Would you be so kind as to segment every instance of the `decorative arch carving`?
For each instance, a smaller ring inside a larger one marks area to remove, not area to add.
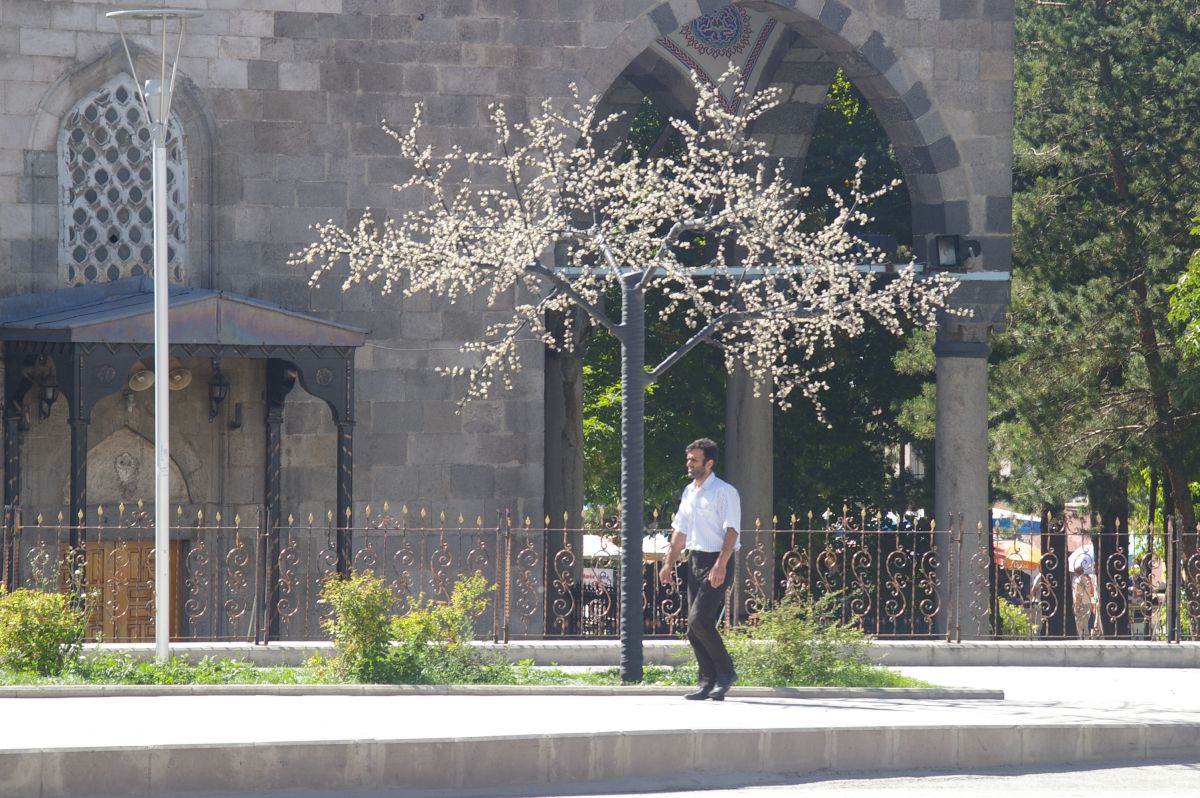
[[[130,503],[139,500],[151,501],[154,495],[154,472],[155,452],[153,442],[126,426],[118,429],[88,451],[87,494],[89,503],[105,506],[114,506],[120,502]],[[170,501],[190,504],[191,498],[188,482],[175,458],[170,459]],[[64,496],[68,495],[70,486],[64,486]]]
[[[770,18],[822,52],[834,66],[842,69],[872,105],[896,152],[913,204],[913,242],[918,258],[924,258],[924,236],[960,226],[957,219],[947,220],[947,199],[961,200],[968,192],[959,162],[958,147],[931,98],[932,91],[915,75],[902,54],[892,50],[870,14],[831,0],[759,0],[732,4],[734,8],[744,9],[752,20]],[[681,61],[664,58],[663,38],[678,39],[694,20],[678,20],[668,2],[655,6],[629,24],[611,47],[612,51],[632,54],[627,62],[614,59],[599,63],[587,74],[587,84],[603,88],[599,93],[608,96],[608,89],[625,80],[639,88],[656,103],[673,96],[672,106],[685,105],[690,94],[682,95],[679,87],[691,80]],[[701,11],[708,15],[725,14],[722,3],[700,3]],[[783,146],[782,157],[795,157],[801,142]],[[769,73],[756,82],[754,89],[771,80]],[[951,212],[958,216],[963,208],[955,207]],[[788,38],[779,32],[779,43]]]
[[[182,71],[177,75],[171,116],[178,124],[187,153],[188,204],[187,235],[188,245],[186,283],[202,287],[213,287],[215,282],[216,244],[214,201],[216,194],[214,159],[215,126],[197,86]],[[105,84],[129,70],[128,60],[118,38],[114,34],[114,42],[92,60],[66,72],[50,87],[40,101],[31,126],[27,147],[29,151],[55,153],[65,118],[81,100],[99,91]],[[131,42],[130,51],[139,74],[155,74],[158,55]],[[60,219],[44,217],[41,222],[48,229],[60,229]],[[48,212],[58,213],[57,206]]]

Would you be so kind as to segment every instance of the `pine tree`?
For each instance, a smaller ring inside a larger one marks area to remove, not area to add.
[[[1011,330],[997,342],[998,354],[1006,360],[995,375],[999,445],[1043,485],[1039,490],[1013,480],[1014,490],[1037,502],[1064,495],[1071,485],[1113,486],[1112,476],[1148,464],[1161,465],[1186,530],[1196,529],[1189,483],[1196,473],[1194,404],[1181,381],[1181,328],[1168,319],[1168,289],[1184,270],[1190,251],[1187,222],[1200,196],[1200,11],[1192,0],[1074,0],[1060,4],[1023,0],[1018,4],[1017,115],[1014,291]]]

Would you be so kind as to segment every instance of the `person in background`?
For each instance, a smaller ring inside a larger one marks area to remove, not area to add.
[[[1096,599],[1095,570],[1095,558],[1093,545],[1090,536],[1085,535],[1081,546],[1072,551],[1068,559],[1068,566],[1072,587],[1072,600],[1077,634],[1080,639],[1089,639],[1092,635],[1090,624],[1093,618],[1094,606]]]

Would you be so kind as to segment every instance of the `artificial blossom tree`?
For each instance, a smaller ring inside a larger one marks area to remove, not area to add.
[[[753,124],[777,104],[777,92],[744,93],[741,76],[732,68],[720,81],[723,93],[697,80],[695,118],[670,120],[682,145],[669,157],[641,157],[627,147],[599,143],[619,117],[598,115],[596,97],[584,102],[575,90],[564,111],[548,100],[528,123],[510,123],[502,104],[491,109],[496,145],[492,152],[468,152],[455,146],[440,154],[422,141],[421,107],[405,131],[389,128],[413,174],[395,190],[423,192],[424,205],[382,221],[368,210],[355,226],[317,225],[317,240],[291,260],[311,269],[314,285],[344,259],[349,263],[344,288],[365,280],[383,292],[430,293],[453,301],[483,293],[490,306],[513,301],[512,314],[461,349],[476,356],[472,366],[441,369],[446,375],[467,377],[465,402],[511,386],[511,376],[522,367],[517,344],[534,336],[552,348],[571,344],[547,329],[546,316],[579,308],[622,344],[621,486],[621,677],[630,683],[642,679],[642,582],[644,401],[648,386],[695,347],[705,342],[722,350],[728,370],[739,364],[783,408],[797,392],[820,408],[821,374],[829,365],[819,354],[838,338],[860,335],[871,318],[896,335],[906,321],[932,327],[957,283],[945,274],[921,278],[915,269],[903,268],[884,280],[857,267],[867,250],[852,232],[868,221],[866,205],[891,187],[865,194],[860,188],[862,163],[847,200],[832,198],[832,219],[811,220],[802,206],[808,191],[791,183],[784,167],[752,133]],[[678,316],[694,334],[650,368],[646,363],[645,297],[655,291],[665,297],[664,317]],[[609,290],[621,294],[621,317],[615,319],[605,308]],[[463,173],[485,174],[489,180],[476,186]]]

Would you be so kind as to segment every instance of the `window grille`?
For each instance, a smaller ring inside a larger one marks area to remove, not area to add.
[[[81,101],[66,115],[59,137],[60,230],[60,263],[68,286],[110,281],[129,276],[149,275],[153,270],[153,212],[151,131],[130,76],[121,74]],[[183,282],[187,253],[187,163],[182,131],[173,113],[167,129],[167,222],[169,281]]]

